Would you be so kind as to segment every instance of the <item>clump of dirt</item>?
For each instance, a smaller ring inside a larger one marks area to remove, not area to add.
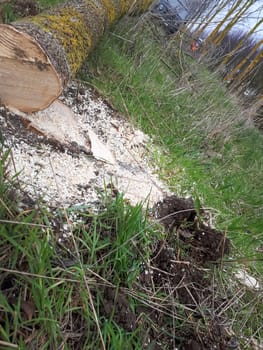
[[[210,227],[198,219],[196,210],[192,199],[180,198],[174,195],[165,198],[164,200],[159,202],[154,206],[153,211],[156,219],[163,224],[165,228],[173,239],[180,239],[184,244],[189,257],[197,263],[204,264],[208,262],[216,262],[226,254],[228,254],[230,243],[225,234]]]
[[[156,203],[153,209],[156,220],[157,219],[162,223],[167,231],[170,232],[172,231],[174,227],[181,226],[183,222],[193,222],[197,214],[196,211],[193,200],[190,198],[180,198],[175,195],[171,195]]]
[[[219,295],[215,290],[210,269],[211,263],[217,264],[224,255],[229,253],[230,241],[226,238],[224,233],[211,228],[201,221],[197,216],[193,200],[182,198],[172,195],[159,202],[154,206],[153,211],[156,219],[163,224],[167,233],[164,239],[159,241],[152,253],[150,263],[140,275],[140,285],[151,294],[157,292],[165,296],[166,307],[159,311],[154,311],[155,326],[160,332],[150,332],[149,343],[154,347],[149,347],[157,350],[162,348],[173,349],[175,345],[184,350],[230,349],[230,343],[237,347],[238,343],[227,328],[225,316],[217,314],[214,310],[221,310],[221,306],[226,302],[225,297]],[[173,324],[180,322],[180,314],[184,320],[188,318],[189,322],[184,328]],[[164,316],[168,312],[174,321],[172,326]]]

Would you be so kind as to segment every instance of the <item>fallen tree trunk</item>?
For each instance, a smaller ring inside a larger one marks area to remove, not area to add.
[[[68,80],[78,71],[85,59],[107,27],[130,10],[138,12],[146,10],[152,0],[71,0],[50,12],[44,13],[15,22],[10,25],[0,25],[0,104],[29,113],[43,109],[49,106],[61,93]]]

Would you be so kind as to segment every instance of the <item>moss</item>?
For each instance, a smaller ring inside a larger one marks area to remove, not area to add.
[[[51,33],[53,37],[59,41],[64,49],[66,61],[70,71],[70,75],[74,76],[81,66],[91,50],[97,42],[99,38],[103,33],[105,29],[127,12],[132,7],[135,13],[142,12],[153,0],[72,0],[56,10],[54,13],[50,12],[40,14],[34,17],[23,19],[24,23],[32,23],[45,33]]]
[[[58,13],[54,14],[44,14],[31,18],[31,22],[39,26],[43,31],[52,33],[56,39],[59,39],[65,51],[68,61],[72,76],[76,73],[82,64],[88,53],[92,45],[92,39],[91,41],[92,33],[88,32],[85,24],[85,20],[82,14],[73,8],[62,8]]]

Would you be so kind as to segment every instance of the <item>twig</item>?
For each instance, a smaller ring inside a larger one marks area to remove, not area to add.
[[[14,216],[10,209],[9,209],[2,199],[0,197],[0,202],[5,209],[6,209],[9,214],[9,215],[13,217]]]
[[[21,271],[10,269],[0,267],[0,271],[5,272],[12,273],[10,274],[15,274],[32,277],[47,279],[52,280],[64,282],[67,282],[80,283],[80,281],[75,279],[65,278],[53,277],[45,275],[30,273],[23,271]]]
[[[112,32],[109,32],[109,34],[110,34],[115,37],[116,37],[124,41],[126,41],[133,44],[134,42],[131,40],[125,38]]]
[[[10,348],[18,349],[18,345],[3,341],[0,340],[0,346],[4,346]],[[1,0],[0,0],[0,4],[1,2]]]
[[[38,224],[23,222],[11,220],[6,220],[0,219],[0,223],[14,224],[29,225],[27,226],[37,227],[46,228],[50,228],[49,226],[42,224]]]

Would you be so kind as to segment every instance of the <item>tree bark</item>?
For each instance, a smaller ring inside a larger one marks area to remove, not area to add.
[[[262,24],[263,24],[263,19],[260,19],[259,21],[255,23],[255,24],[248,32],[244,33],[244,35],[240,41],[232,51],[227,55],[226,56],[222,62],[222,66],[226,66],[231,59],[235,56],[240,48],[242,48],[242,47],[251,36],[251,35],[255,33],[257,28]]]
[[[70,78],[74,76],[105,30],[115,21],[128,12],[141,12],[147,9],[152,0],[70,0],[53,10],[6,25],[0,24],[0,104],[29,113],[46,108],[59,96]]]
[[[241,60],[224,78],[224,80],[229,81],[233,80],[234,78],[238,81],[239,85],[244,76],[244,74],[247,74],[247,72],[254,68],[259,61],[255,59],[259,57],[261,53],[261,59],[262,57],[262,52],[260,49],[259,54],[256,54],[260,47],[263,43],[263,40],[260,40],[253,48],[248,55]],[[255,57],[253,56],[256,55]]]

